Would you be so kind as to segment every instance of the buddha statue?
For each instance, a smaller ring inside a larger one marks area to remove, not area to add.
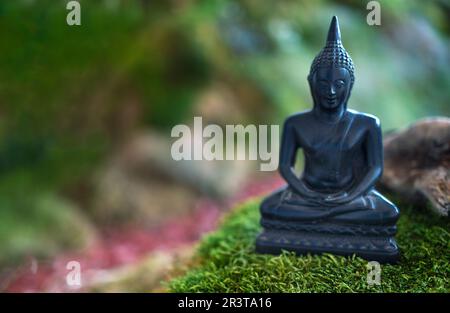
[[[382,174],[383,168],[383,154],[382,137],[379,119],[374,116],[347,109],[347,104],[354,82],[354,68],[352,60],[343,46],[337,17],[333,17],[325,46],[313,61],[308,78],[314,105],[311,110],[292,115],[285,120],[282,134],[279,167],[279,172],[288,185],[274,192],[263,201],[260,208],[262,218],[261,223],[264,229],[256,240],[256,252],[278,254],[283,250],[294,251],[299,255],[309,253],[314,254],[329,253],[348,256],[355,254],[368,260],[393,263],[398,262],[399,252],[394,238],[399,212],[395,205],[373,188],[375,184]],[[299,178],[294,170],[298,149],[302,149],[304,156],[304,169]]]

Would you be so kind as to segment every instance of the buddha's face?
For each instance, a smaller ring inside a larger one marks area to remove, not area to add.
[[[346,102],[351,86],[351,79],[350,74],[347,69],[343,68],[327,67],[319,68],[312,79],[312,91],[318,105],[324,109],[331,110],[335,110]]]

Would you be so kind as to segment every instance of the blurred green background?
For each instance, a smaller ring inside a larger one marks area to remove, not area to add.
[[[311,100],[306,79],[312,60],[323,46],[331,17],[338,15],[344,44],[356,65],[356,80],[348,107],[377,115],[381,119],[384,132],[401,127],[421,117],[433,115],[450,115],[449,92],[449,28],[450,4],[446,1],[381,0],[381,26],[370,26],[366,23],[367,1],[349,0],[334,1],[266,0],[227,1],[223,0],[125,0],[81,1],[81,26],[67,26],[66,0],[1,0],[0,8],[0,264],[9,264],[30,255],[49,256],[62,250],[83,246],[102,222],[95,213],[95,175],[117,150],[132,139],[138,131],[146,130],[170,141],[170,129],[177,123],[191,123],[194,115],[204,115],[209,123],[281,123],[289,114],[310,108]]]

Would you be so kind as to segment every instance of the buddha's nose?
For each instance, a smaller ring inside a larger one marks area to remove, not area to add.
[[[336,91],[334,87],[335,86],[330,86],[329,92],[329,96],[334,96],[336,95]]]

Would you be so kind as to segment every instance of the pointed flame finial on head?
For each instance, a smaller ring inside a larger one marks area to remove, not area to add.
[[[328,34],[327,40],[328,42],[332,42],[341,41],[341,37],[338,19],[337,16],[333,16],[329,29]]]

